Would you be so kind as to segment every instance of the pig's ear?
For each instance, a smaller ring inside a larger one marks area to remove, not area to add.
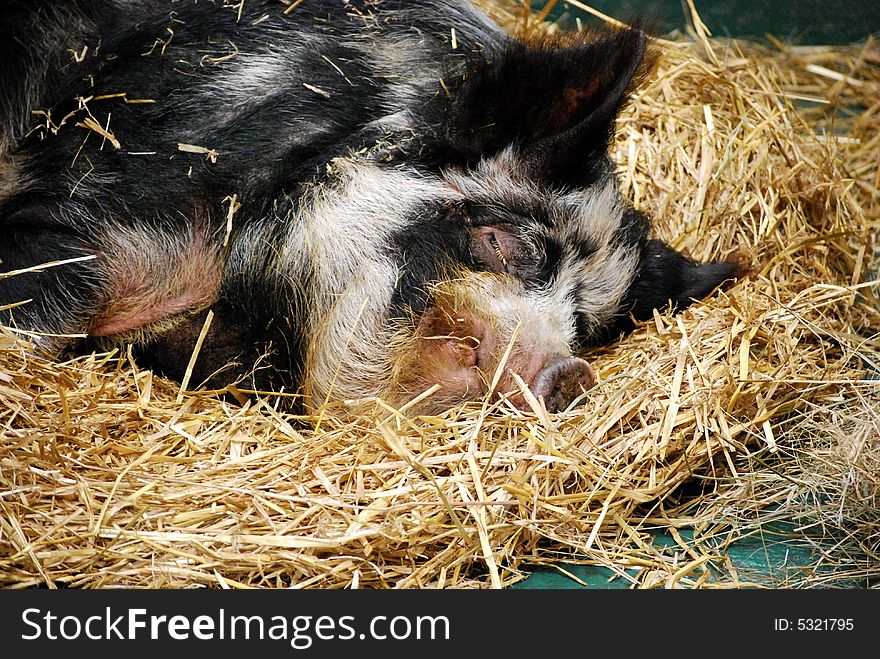
[[[676,310],[682,310],[696,301],[703,299],[718,287],[731,283],[748,273],[749,268],[744,259],[740,258],[707,263],[698,263],[686,257],[659,240],[648,240],[643,249],[636,276],[621,309],[636,320],[651,319],[654,309],[662,310],[671,307]]]
[[[614,130],[615,119],[645,59],[647,37],[641,30],[628,29],[594,42],[562,48],[532,43],[515,45],[486,57],[464,75],[447,85],[448,101],[445,111],[442,140],[449,150],[470,161],[493,154],[510,145],[517,147],[522,161],[532,175],[550,182],[579,185],[591,182],[607,169],[605,156]]]

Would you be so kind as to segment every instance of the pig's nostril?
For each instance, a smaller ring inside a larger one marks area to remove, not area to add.
[[[572,401],[584,391],[592,387],[595,382],[595,376],[592,367],[583,359],[572,357],[562,357],[551,360],[538,374],[529,388],[536,397],[543,396],[546,408],[550,411],[559,411],[566,408]]]
[[[471,337],[466,337],[462,339],[456,338],[450,339],[450,349],[455,355],[458,365],[464,367],[472,367],[478,365],[478,352],[479,342]]]

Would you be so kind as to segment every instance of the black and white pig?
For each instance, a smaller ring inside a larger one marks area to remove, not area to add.
[[[493,392],[524,404],[514,373],[552,410],[564,408],[594,382],[593,370],[578,354],[631,328],[658,308],[682,308],[743,272],[739,259],[700,265],[649,236],[649,220],[621,197],[608,151],[618,111],[647,67],[645,34],[629,29],[594,40],[514,39],[465,0],[244,0],[7,0],[0,14],[0,261],[0,319],[52,353],[105,341],[134,342],[144,363],[172,377],[182,377],[209,309],[214,313],[191,382],[301,392],[308,404],[378,396],[399,405],[437,383],[441,387],[420,409],[437,410]]]

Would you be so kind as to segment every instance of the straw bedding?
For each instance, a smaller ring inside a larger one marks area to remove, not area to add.
[[[307,418],[280,414],[270,392],[241,406],[208,392],[189,392],[138,367],[124,351],[53,362],[29,352],[25,337],[0,334],[0,584],[9,587],[271,587],[480,588],[513,585],[534,565],[572,561],[605,565],[633,587],[741,587],[760,580],[738,572],[724,556],[728,543],[776,520],[786,521],[795,537],[815,548],[813,564],[789,576],[783,585],[877,585],[880,569],[880,311],[878,300],[880,200],[880,46],[874,41],[853,48],[761,48],[710,39],[700,28],[688,43],[665,43],[657,74],[638,93],[621,117],[615,151],[626,195],[656,218],[656,233],[701,260],[740,252],[754,265],[750,278],[677,316],[660,314],[623,341],[589,354],[600,382],[567,412],[550,415],[535,402],[531,413],[481,401],[436,417],[411,418],[378,402],[372,412],[355,414],[333,405]],[[673,547],[651,545],[652,529],[672,534]],[[695,530],[686,543],[679,528]]]

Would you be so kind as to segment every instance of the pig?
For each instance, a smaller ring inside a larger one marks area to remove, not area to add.
[[[293,393],[307,410],[330,401],[376,399],[400,405],[433,388],[417,409],[432,413],[487,396],[505,397],[514,407],[526,407],[525,386],[552,411],[564,410],[595,383],[595,373],[584,357],[589,348],[615,340],[660,308],[680,310],[745,272],[741,257],[700,264],[652,236],[650,219],[621,196],[609,149],[619,111],[650,68],[655,55],[645,32],[632,28],[590,38],[579,36],[514,38],[466,0],[306,0],[302,2],[191,0],[11,0],[0,14],[0,266],[0,321],[52,354],[130,343],[139,362],[171,378],[183,379],[198,339],[203,338],[189,381],[206,386]]]

